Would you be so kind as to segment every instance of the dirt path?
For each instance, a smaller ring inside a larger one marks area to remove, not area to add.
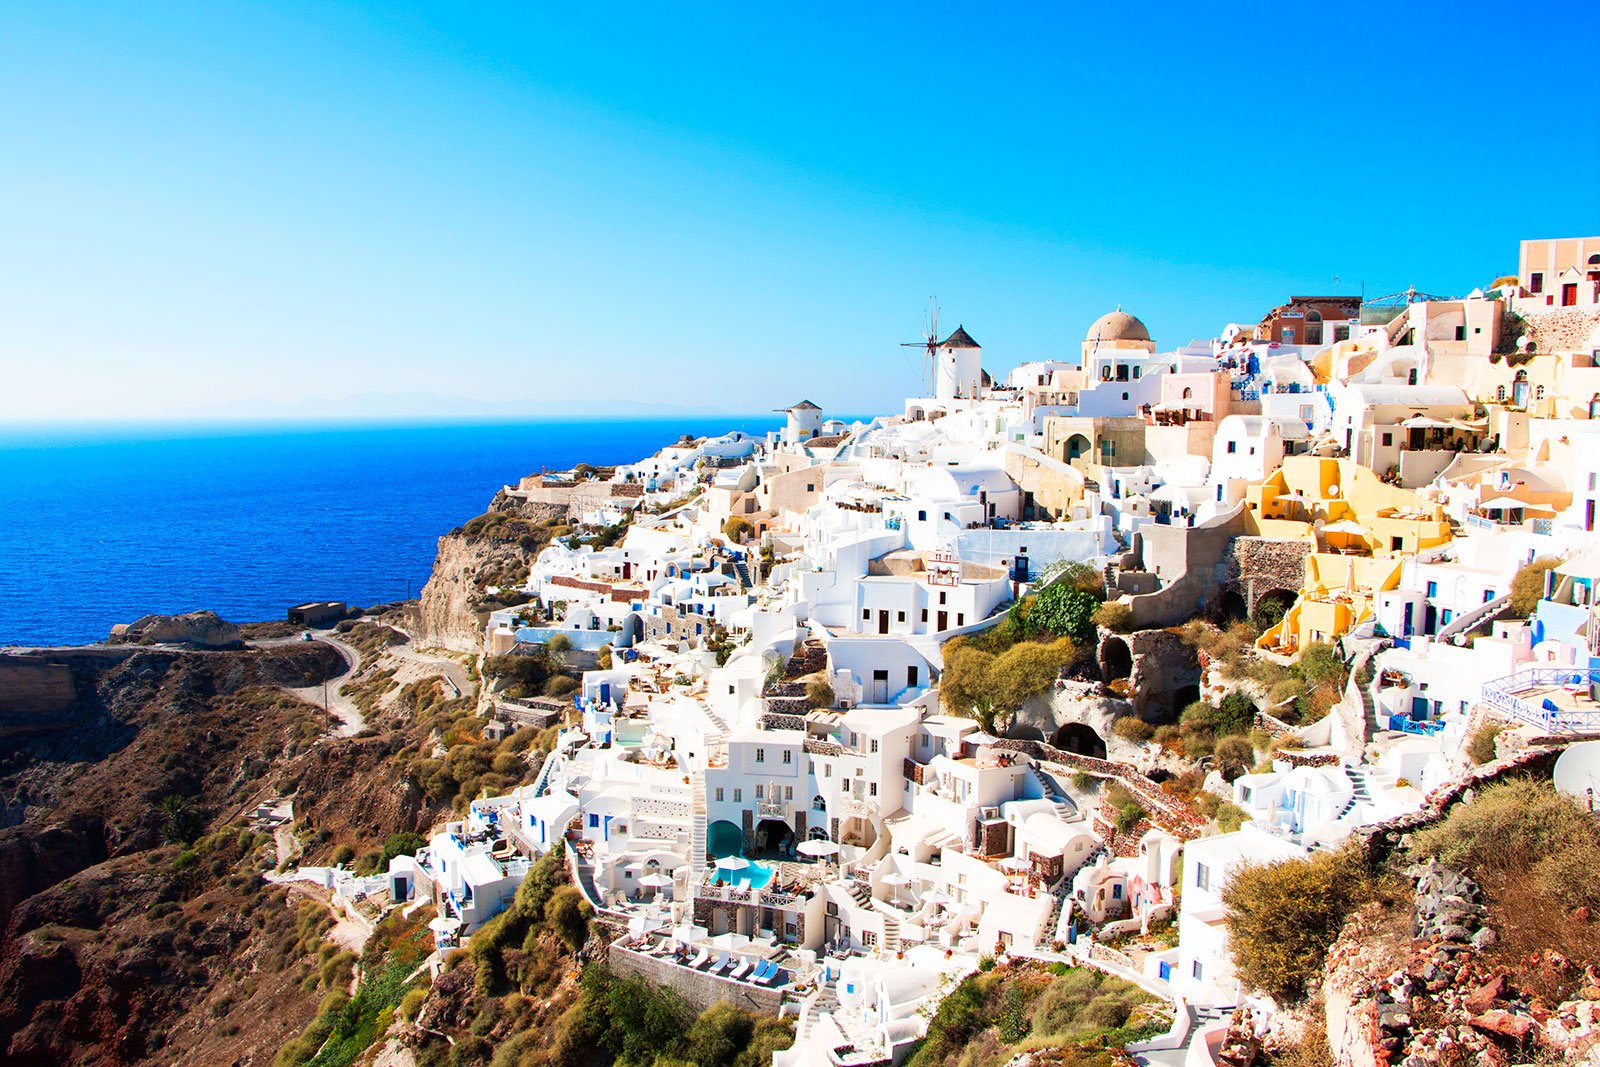
[[[358,649],[328,633],[311,631],[313,640],[332,646],[340,652],[347,662],[347,669],[337,677],[319,686],[299,688],[284,687],[285,691],[310,704],[321,706],[326,702],[326,710],[341,721],[336,733],[340,737],[353,736],[364,728],[364,717],[359,707],[343,694],[344,685],[355,678],[361,667],[362,657]],[[304,641],[300,636],[251,642],[253,647],[264,648],[290,645]]]

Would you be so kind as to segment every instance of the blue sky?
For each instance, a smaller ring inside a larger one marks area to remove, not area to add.
[[[392,10],[377,5],[229,4],[92,5],[63,2],[0,6],[0,361],[0,419],[495,414],[622,410],[764,410],[807,396],[833,410],[879,411],[918,389],[918,368],[900,342],[916,338],[930,294],[983,344],[990,369],[1072,353],[1094,317],[1118,304],[1143,318],[1163,348],[1257,315],[1291,293],[1339,290],[1463,292],[1515,267],[1519,238],[1600,232],[1600,119],[1549,94],[1590,77],[1600,18],[1594,4],[1545,4],[1535,20],[1490,8],[1354,6],[1297,14],[1286,5],[473,5]]]

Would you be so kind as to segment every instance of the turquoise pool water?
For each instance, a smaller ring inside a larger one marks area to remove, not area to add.
[[[747,867],[734,871],[718,870],[715,880],[720,884],[734,885],[755,889],[765,888],[774,878],[775,868],[757,861],[751,861]]]

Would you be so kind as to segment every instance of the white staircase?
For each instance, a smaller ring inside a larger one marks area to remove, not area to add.
[[[704,871],[707,851],[708,819],[706,804],[705,779],[703,771],[698,769],[692,772],[690,785],[692,800],[691,861],[693,881],[696,885]]]
[[[1340,813],[1340,818],[1347,814],[1358,805],[1370,805],[1373,800],[1370,789],[1366,771],[1362,769],[1353,767],[1346,767],[1343,771],[1351,783],[1353,788],[1352,796]]]

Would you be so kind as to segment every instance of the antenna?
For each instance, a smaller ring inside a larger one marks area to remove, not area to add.
[[[935,374],[937,351],[939,346],[938,327],[939,310],[936,296],[930,298],[928,310],[926,314],[922,342],[901,343],[901,347],[924,348],[928,362],[928,395],[932,396],[935,388]]]

